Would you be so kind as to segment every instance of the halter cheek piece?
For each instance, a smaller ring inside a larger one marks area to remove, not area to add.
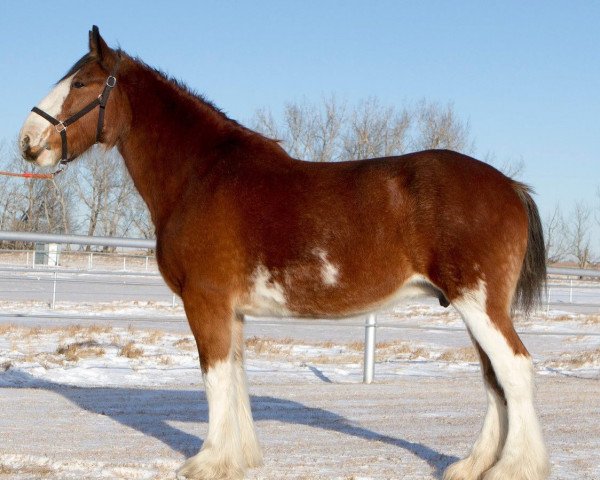
[[[65,164],[71,161],[68,157],[67,127],[75,122],[98,106],[99,112],[95,143],[99,143],[103,130],[104,116],[106,104],[108,100],[111,90],[115,87],[117,82],[116,78],[116,74],[120,61],[120,56],[113,69],[107,78],[103,89],[96,99],[95,99],[87,105],[64,121],[60,121],[37,107],[33,107],[31,111],[41,116],[53,125],[61,137],[62,149],[61,159],[60,163]]]

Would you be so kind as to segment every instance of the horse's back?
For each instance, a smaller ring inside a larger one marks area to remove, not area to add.
[[[285,290],[288,310],[309,314],[346,313],[393,301],[407,284],[429,282],[452,298],[462,289],[475,285],[483,273],[489,275],[506,262],[506,249],[514,249],[517,261],[521,262],[527,239],[527,219],[512,180],[488,165],[456,152],[433,150],[396,157],[324,164],[291,161],[284,167],[266,168],[264,176],[256,174],[251,183],[239,185],[241,233],[245,239],[249,276],[262,275]]]

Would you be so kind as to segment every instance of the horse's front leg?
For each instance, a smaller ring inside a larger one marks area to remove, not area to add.
[[[208,295],[204,292],[185,290],[182,296],[187,317],[197,343],[209,412],[208,434],[199,453],[187,460],[178,472],[178,476],[198,480],[230,480],[243,478],[246,462],[242,447],[239,419],[237,377],[235,369],[232,329],[235,316],[225,295]]]

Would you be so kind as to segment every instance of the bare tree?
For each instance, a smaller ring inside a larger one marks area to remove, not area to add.
[[[371,158],[403,154],[407,150],[409,128],[411,124],[411,114],[405,109],[399,113],[392,107],[383,107],[376,98],[372,97],[360,103],[354,110],[350,118],[344,137],[342,158],[346,160]]]
[[[23,231],[70,233],[73,227],[73,198],[70,186],[69,177],[66,173],[52,180],[42,180],[1,177],[0,182],[0,227],[4,229]],[[2,155],[1,165],[3,169],[16,172],[33,172],[33,166],[23,161],[15,144],[8,148],[5,143],[0,150]]]
[[[269,137],[280,140],[290,155],[296,158],[322,162],[330,161],[360,159],[403,154],[412,149],[445,148],[466,152],[472,150],[473,146],[469,139],[469,125],[458,118],[451,104],[444,106],[434,102],[421,101],[415,106],[398,109],[382,105],[375,96],[362,101],[347,115],[347,106],[331,96],[318,105],[305,101],[285,104],[282,122],[277,122],[269,110],[258,110],[251,124],[255,129]]]
[[[491,152],[488,152],[482,156],[481,160],[493,166],[507,176],[511,178],[519,178],[524,173],[525,167],[525,163],[523,157],[513,160],[508,159],[498,160],[495,154]]]
[[[116,150],[105,151],[100,148],[94,148],[78,162],[76,173],[76,192],[84,207],[81,212],[87,235],[125,236],[130,229],[131,222],[126,213],[130,206],[135,189],[120,156]]]
[[[126,217],[131,227],[130,231],[135,238],[140,236],[147,239],[155,238],[155,229],[153,224],[147,207],[140,195],[136,192],[133,194],[129,207],[126,212]]]
[[[415,109],[416,133],[414,137],[412,146],[414,150],[437,149],[448,149],[465,153],[470,152],[475,148],[470,140],[470,127],[468,123],[461,120],[457,116],[451,103],[444,106],[436,102],[429,102],[422,100],[417,105]]]
[[[569,233],[558,203],[551,214],[547,215],[543,223],[546,257],[546,263],[555,263],[563,261],[569,256]]]
[[[339,146],[345,114],[345,106],[337,101],[335,96],[323,99],[322,105],[313,104],[306,101],[287,103],[284,108],[283,119],[279,127],[271,112],[263,109],[256,112],[252,124],[255,129],[269,137],[280,140],[290,155],[297,158],[320,162],[336,160],[339,155]]]
[[[583,202],[577,202],[572,210],[568,220],[569,252],[576,260],[580,268],[587,268],[593,261],[593,254],[590,237],[590,231],[592,216],[592,211],[590,207]]]

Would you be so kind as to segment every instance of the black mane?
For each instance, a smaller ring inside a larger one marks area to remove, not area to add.
[[[233,123],[244,130],[248,130],[247,128],[235,120],[231,118],[222,110],[204,96],[191,88],[182,81],[169,75],[165,72],[157,68],[151,67],[136,56],[135,61],[143,65],[150,70],[166,81],[195,99],[226,120]]]

